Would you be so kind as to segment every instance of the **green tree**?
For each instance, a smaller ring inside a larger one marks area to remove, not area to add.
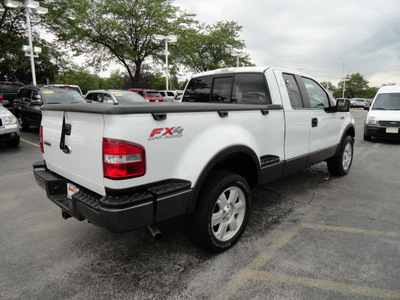
[[[52,83],[57,84],[71,84],[80,86],[80,87],[84,95],[88,90],[95,89],[99,89],[100,87],[101,79],[98,75],[92,74],[88,72],[82,67],[76,67],[75,69],[71,69],[64,73],[57,76]]]
[[[371,99],[375,97],[376,94],[379,89],[378,87],[371,87],[367,88],[364,92],[364,93],[362,97],[367,99]]]
[[[333,82],[321,82],[320,84],[326,89],[328,89],[332,91],[336,90],[336,87],[331,83]]]
[[[158,34],[167,35],[180,30],[184,23],[192,22],[191,15],[180,12],[178,8],[172,5],[173,0],[121,0],[117,1],[111,0],[96,1],[84,0],[53,0],[49,8],[49,20],[53,31],[61,41],[73,45],[73,49],[84,52],[91,55],[93,65],[97,65],[101,62],[108,61],[117,61],[124,65],[134,86],[139,85],[143,65],[148,58],[160,56],[164,49],[164,43],[154,40],[154,35]],[[65,17],[73,15],[74,19]]]
[[[119,70],[115,70],[117,71],[112,72],[109,78],[101,78],[100,81],[100,88],[105,89],[122,89],[122,84],[124,76]]]
[[[363,78],[365,77],[359,73],[354,73],[356,74],[347,75],[345,85],[343,80],[338,83],[338,87],[334,93],[334,97],[338,98],[342,97],[343,87],[344,85],[345,87],[345,93],[344,97],[347,98],[353,98],[358,97],[363,98],[366,92],[369,88],[368,84],[369,82]]]
[[[22,46],[28,44],[28,40],[25,13],[25,8],[11,9],[5,6],[3,1],[0,5],[0,80],[6,79],[12,81],[19,81],[25,83],[31,83],[32,79],[30,60],[22,50]],[[42,53],[35,60],[36,77],[38,83],[45,83],[49,80],[52,80],[59,70],[59,65],[56,64],[57,58],[62,55],[55,47],[45,40],[39,38],[39,34],[34,30],[43,23],[42,17],[36,14],[32,14],[31,17],[33,44],[42,48]]]
[[[191,69],[196,72],[200,72],[225,67],[235,67],[237,64],[237,56],[234,54],[243,49],[245,45],[243,41],[239,39],[239,33],[242,28],[235,22],[221,21],[213,25],[199,24],[192,24],[191,28],[185,30],[180,33],[181,37],[174,46],[175,52],[174,58],[186,67]],[[239,58],[241,65],[252,65],[247,54]]]

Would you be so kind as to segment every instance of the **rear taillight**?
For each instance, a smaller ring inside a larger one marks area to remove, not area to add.
[[[0,102],[1,104],[3,100],[3,96],[0,96]]]
[[[41,152],[44,153],[44,149],[43,136],[43,126],[40,126],[40,144]]]
[[[124,179],[142,176],[146,173],[146,168],[145,149],[141,146],[137,144],[121,140],[109,139],[103,138],[103,170],[105,178],[114,179]]]

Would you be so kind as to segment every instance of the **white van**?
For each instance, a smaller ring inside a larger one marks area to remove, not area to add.
[[[400,85],[395,85],[391,86],[384,86],[379,89],[370,107],[364,126],[364,141],[370,141],[372,137],[392,139],[400,139]]]

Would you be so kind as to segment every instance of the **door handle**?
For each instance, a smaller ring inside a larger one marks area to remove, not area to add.
[[[312,118],[312,127],[317,127],[318,125],[318,119],[316,118]]]

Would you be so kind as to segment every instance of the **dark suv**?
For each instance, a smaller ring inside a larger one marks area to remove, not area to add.
[[[13,102],[16,96],[18,91],[25,84],[16,82],[0,81],[0,103],[5,107],[10,110],[12,110],[12,108]]]
[[[52,87],[25,86],[20,89],[13,103],[14,114],[17,118],[19,123],[19,127],[21,131],[25,131],[29,129],[30,125],[36,126],[40,126],[41,120],[41,111],[40,109],[43,105],[50,104],[79,103],[86,103],[86,102],[82,95],[73,89],[69,89]]]

